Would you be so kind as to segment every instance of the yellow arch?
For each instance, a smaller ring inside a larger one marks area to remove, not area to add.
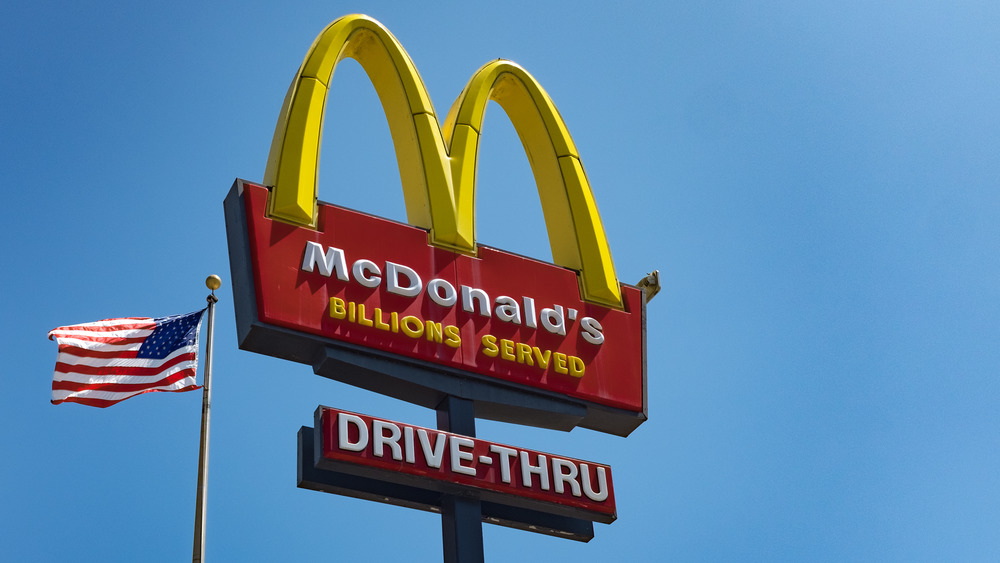
[[[330,24],[315,40],[287,93],[277,124],[264,176],[264,184],[274,187],[270,207],[271,217],[295,224],[315,226],[315,208],[317,197],[317,175],[324,114],[330,81],[337,64],[344,58],[354,58],[367,73],[383,106],[395,147],[409,224],[430,230],[432,243],[461,250],[474,249],[474,239],[460,239],[455,228],[454,196],[451,189],[450,171],[439,125],[426,88],[411,59],[392,34],[376,21],[366,16],[356,15],[342,17]]]
[[[449,112],[444,125],[444,137],[450,153],[459,228],[462,233],[475,233],[475,187],[479,139],[488,100],[496,101],[506,112],[519,136],[533,171],[545,220],[554,263],[579,271],[582,294],[586,300],[614,306],[621,305],[620,291],[602,222],[578,153],[567,128],[551,99],[533,76],[514,62],[498,60],[486,64],[475,73]]]
[[[277,123],[263,183],[273,187],[269,214],[276,219],[298,225],[315,226],[318,164],[324,112],[330,80],[337,64],[345,57],[357,59],[368,75],[384,108],[396,151],[409,224],[430,230],[430,244],[475,254],[475,176],[479,138],[485,109],[490,99],[499,103],[512,121],[524,147],[535,176],[555,263],[578,271],[583,299],[613,307],[622,307],[621,295],[603,226],[579,156],[563,120],[548,95],[528,72],[510,61],[493,61],[476,72],[449,112],[442,132],[425,86],[409,56],[391,33],[375,20],[363,15],[348,15],[333,22],[316,38],[288,91]]]

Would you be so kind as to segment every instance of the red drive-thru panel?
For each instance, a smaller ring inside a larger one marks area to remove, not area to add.
[[[243,194],[258,318],[260,322],[564,395],[644,416],[642,294],[637,288],[622,285],[623,310],[582,302],[575,271],[482,246],[475,257],[428,245],[425,230],[320,202],[316,229],[294,226],[266,218],[268,189],[243,182]]]
[[[616,509],[610,466],[513,447],[438,430],[419,427],[325,407],[317,410],[316,423],[320,430],[321,449],[317,453],[317,466],[408,484],[422,483],[424,487],[452,491],[457,487],[476,490],[475,495],[486,500],[496,500],[533,509],[606,523],[616,520]]]

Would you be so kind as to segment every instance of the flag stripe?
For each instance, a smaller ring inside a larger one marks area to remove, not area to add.
[[[125,359],[136,358],[141,345],[134,345],[130,347],[134,349],[108,350],[94,350],[72,346],[64,345],[60,345],[58,350],[59,354],[57,361],[61,361],[64,358],[93,359],[99,360],[116,358],[121,359]],[[66,363],[72,363],[68,359]]]
[[[119,327],[103,327],[96,330],[91,330],[81,327],[66,327],[50,331],[50,337],[70,337],[80,335],[96,337],[110,337],[121,336],[128,337],[150,332],[155,329],[155,326],[145,325],[131,325]]]
[[[105,407],[142,393],[162,391],[171,392],[187,391],[200,388],[195,381],[198,362],[198,336],[203,310],[186,315],[158,318],[132,318],[110,319],[89,323],[60,327],[49,332],[49,337],[58,343],[58,352],[52,387],[52,403],[74,402],[92,406]]]
[[[144,393],[153,392],[182,392],[196,390],[201,387],[193,385],[191,386],[180,386],[176,388],[162,389],[149,389],[144,391],[124,394],[120,393],[112,393],[101,391],[87,392],[77,393],[72,396],[68,396],[62,395],[63,398],[55,398],[57,393],[53,392],[52,404],[60,404],[66,402],[71,402],[103,408],[113,405],[121,401]]]
[[[195,352],[187,351],[173,354],[164,360],[148,359],[122,359],[109,364],[104,360],[90,360],[78,361],[70,363],[61,361],[64,355],[60,354],[55,367],[55,372],[63,374],[75,373],[85,375],[152,375],[183,362],[193,363],[196,359]]]
[[[110,331],[145,329],[151,330],[157,327],[155,323],[156,319],[144,318],[125,318],[121,319],[111,319],[75,325],[69,325],[55,328],[49,332],[50,336],[57,333],[61,333],[77,331],[84,331],[90,333],[96,333]]]
[[[57,371],[53,381],[75,381],[82,382],[98,380],[112,382],[121,381],[129,377],[137,378],[136,381],[143,381],[143,378],[151,378],[164,373],[196,367],[196,359],[192,358],[180,358],[164,367],[126,368],[82,366],[77,368],[64,371],[58,371],[61,366],[57,366]]]
[[[69,338],[57,337],[57,342],[61,345],[72,346],[87,350],[93,350],[98,351],[105,350],[109,351],[120,350],[138,350],[146,338],[122,339],[114,341],[80,338]]]
[[[72,340],[77,340],[85,342],[93,342],[113,344],[119,344],[133,342],[140,342],[153,332],[149,330],[141,331],[117,331],[113,333],[88,333],[80,331],[73,331],[56,335],[56,339],[61,341]]]
[[[123,317],[121,318],[115,318],[72,325],[67,325],[62,327],[58,327],[53,330],[58,330],[63,328],[82,327],[97,327],[112,326],[126,324],[150,323],[156,320],[148,317]]]
[[[84,378],[75,374],[70,377],[53,380],[53,389],[82,389],[92,386],[98,386],[107,384],[126,385],[140,385],[153,387],[167,377],[183,371],[188,371],[197,369],[191,365],[186,367],[179,367],[168,372],[151,376],[106,376],[99,379],[93,378]],[[193,378],[191,383],[194,384]]]
[[[142,390],[168,387],[186,379],[185,385],[194,385],[195,368],[189,368],[180,370],[165,377],[151,381],[147,380],[139,383],[104,382],[100,383],[86,382],[78,382],[66,380],[57,381],[53,383],[53,389],[63,391],[103,391],[125,393]]]

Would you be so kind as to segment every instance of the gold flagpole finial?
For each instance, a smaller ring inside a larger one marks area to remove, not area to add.
[[[205,283],[207,288],[208,288],[213,292],[221,287],[221,278],[217,275],[213,274],[206,278]]]

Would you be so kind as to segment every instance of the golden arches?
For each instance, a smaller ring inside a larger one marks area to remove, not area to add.
[[[273,187],[269,212],[274,219],[300,225],[315,226],[317,174],[323,119],[330,79],[338,62],[346,57],[357,60],[368,75],[383,106],[396,151],[409,223],[430,231],[430,244],[475,254],[475,179],[479,137],[487,102],[494,100],[504,109],[518,133],[533,169],[555,264],[578,271],[582,297],[588,301],[621,308],[621,296],[603,226],[579,156],[568,131],[553,102],[529,72],[509,61],[493,61],[476,72],[449,112],[442,131],[425,86],[409,56],[391,33],[375,20],[362,15],[350,15],[332,22],[314,41],[282,105],[263,182]]]

